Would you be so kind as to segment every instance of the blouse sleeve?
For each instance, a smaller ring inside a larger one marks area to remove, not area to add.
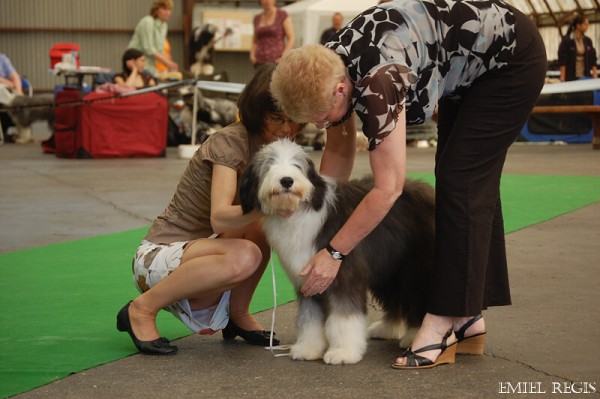
[[[371,151],[388,135],[392,132],[396,125],[399,115],[405,104],[406,96],[411,85],[417,81],[417,77],[408,67],[397,64],[387,64],[371,70],[355,87],[355,95],[356,100],[354,107],[363,124],[363,131],[369,142],[367,149]]]
[[[140,20],[139,25],[136,29],[138,36],[138,41],[139,49],[144,52],[148,56],[150,56],[156,52],[162,53],[163,49],[159,48],[159,43],[156,42],[155,27],[156,22],[154,18],[150,16],[146,16]],[[165,28],[166,24],[162,23],[159,25],[160,35],[166,37],[166,30]]]
[[[234,134],[230,134],[228,131],[225,130],[212,134],[209,138],[200,148],[200,155],[204,161],[229,167],[235,170],[240,175],[246,167],[247,161],[247,146],[244,142],[244,138]]]

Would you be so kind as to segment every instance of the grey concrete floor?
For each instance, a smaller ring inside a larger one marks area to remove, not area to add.
[[[460,356],[456,364],[423,371],[396,371],[389,366],[399,352],[397,342],[371,340],[364,361],[350,366],[329,366],[319,362],[296,362],[284,357],[276,358],[268,351],[240,342],[224,342],[219,335],[209,337],[191,336],[176,341],[181,350],[175,357],[155,358],[138,354],[76,374],[16,396],[20,398],[282,398],[401,398],[488,398],[535,390],[546,392],[531,395],[538,398],[564,396],[568,390],[592,397],[600,397],[600,289],[600,201],[586,207],[510,234],[506,237],[514,305],[485,311],[488,330],[488,343],[483,357]],[[7,145],[0,146],[0,185],[2,194],[0,204],[0,253],[147,226],[166,206],[187,162],[176,157],[176,149],[169,149],[166,159],[66,160],[42,153],[39,144]],[[516,145],[509,151],[505,173],[583,175],[600,176],[600,151],[593,151],[590,145]],[[277,307],[275,329],[283,343],[293,343],[295,304]],[[432,172],[434,149],[408,148],[409,172]],[[358,153],[354,177],[368,173],[367,153]],[[257,314],[264,326],[270,326],[272,311]],[[44,139],[47,131],[39,125],[33,135],[38,139]],[[121,333],[122,345],[132,345],[128,337]],[[312,152],[317,163],[321,153]]]

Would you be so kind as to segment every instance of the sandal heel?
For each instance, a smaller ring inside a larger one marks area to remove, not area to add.
[[[456,355],[457,351],[457,344],[455,343],[446,348],[440,355],[433,365],[434,366],[445,364],[454,364],[455,362]]]
[[[486,337],[485,333],[480,334],[466,338],[458,342],[456,350],[456,354],[471,355],[483,355],[485,345]]]

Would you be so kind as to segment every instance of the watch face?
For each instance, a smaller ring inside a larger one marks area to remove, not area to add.
[[[333,248],[329,245],[327,245],[325,249],[330,253],[333,259],[337,260],[341,260],[345,257],[341,253]]]

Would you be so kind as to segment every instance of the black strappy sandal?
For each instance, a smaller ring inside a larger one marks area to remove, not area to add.
[[[451,364],[455,363],[455,358],[457,343],[456,341],[449,345],[447,343],[448,339],[453,335],[453,330],[450,328],[444,336],[441,343],[429,345],[414,351],[410,348],[409,348],[398,357],[404,357],[407,359],[405,364],[395,363],[391,366],[395,369],[424,369],[433,367],[444,364]],[[419,355],[417,354],[432,350],[442,350],[435,361],[435,362],[425,357]]]
[[[467,337],[465,337],[466,330],[482,318],[482,314],[479,314],[472,318],[461,327],[455,334],[458,342],[456,352],[457,354],[476,355],[483,355],[486,338],[486,331]]]

